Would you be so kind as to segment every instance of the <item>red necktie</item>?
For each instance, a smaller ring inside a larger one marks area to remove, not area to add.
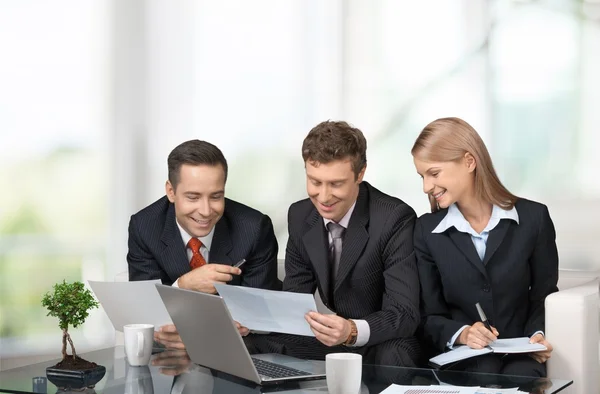
[[[199,239],[195,238],[191,238],[186,246],[191,249],[193,254],[190,263],[191,269],[198,268],[206,264],[206,261],[200,252],[200,249],[203,243]]]

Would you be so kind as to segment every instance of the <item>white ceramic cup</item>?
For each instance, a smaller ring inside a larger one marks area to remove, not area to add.
[[[132,366],[137,366],[148,365],[152,354],[153,341],[154,337],[154,325],[148,324],[130,324],[124,326],[124,339],[125,351],[128,363]]]
[[[361,388],[362,368],[362,357],[360,354],[348,353],[334,353],[326,355],[326,378],[328,391],[332,394],[358,394]]]

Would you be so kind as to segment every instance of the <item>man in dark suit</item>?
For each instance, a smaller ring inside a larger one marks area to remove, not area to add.
[[[160,279],[163,284],[215,294],[214,283],[225,283],[269,289],[277,289],[281,286],[277,278],[277,254],[278,248],[271,221],[269,217],[249,207],[224,197],[227,174],[227,163],[221,151],[215,146],[205,141],[191,140],[178,145],[168,156],[168,179],[166,183],[166,196],[132,216],[129,225],[129,250],[127,257],[130,281]],[[177,336],[166,341],[178,343],[176,347],[182,347]],[[233,266],[242,259],[246,260],[241,269]],[[240,327],[240,332],[247,335],[247,329]],[[174,332],[172,325],[167,331]]]
[[[402,201],[381,192],[362,180],[366,167],[366,141],[361,131],[343,122],[326,121],[313,128],[304,140],[302,151],[306,172],[308,199],[293,203],[288,212],[289,238],[286,251],[284,291],[313,294],[317,288],[325,305],[337,314],[308,313],[305,318],[317,338],[283,335],[271,335],[269,345],[260,342],[256,347],[259,351],[278,351],[298,357],[318,359],[332,352],[360,352],[367,363],[414,366],[418,363],[420,351],[416,340],[413,335],[419,323],[419,284],[412,239],[412,233],[416,217],[414,210]]]

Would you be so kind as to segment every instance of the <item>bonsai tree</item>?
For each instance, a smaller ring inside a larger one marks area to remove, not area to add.
[[[67,340],[71,348],[72,354],[72,360],[71,364],[78,359],[74,345],[68,330],[70,325],[75,328],[84,323],[89,314],[89,310],[99,307],[90,290],[85,289],[83,282],[66,283],[63,279],[64,282],[53,285],[54,292],[45,294],[42,300],[42,306],[46,307],[49,311],[47,316],[53,316],[59,318],[59,326],[63,332],[62,341],[62,362],[67,361]]]

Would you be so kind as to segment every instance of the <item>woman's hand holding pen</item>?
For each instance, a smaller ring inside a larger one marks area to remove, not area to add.
[[[540,363],[544,363],[551,357],[551,353],[553,349],[552,345],[549,343],[541,333],[539,333],[530,338],[530,343],[539,343],[545,346],[548,350],[529,353],[530,358],[531,357]]]
[[[487,346],[492,342],[496,340],[499,334],[495,327],[491,327],[491,331],[481,322],[477,322],[470,326],[469,326],[462,331],[457,340],[457,344],[463,344],[468,346],[474,349],[481,349]]]

